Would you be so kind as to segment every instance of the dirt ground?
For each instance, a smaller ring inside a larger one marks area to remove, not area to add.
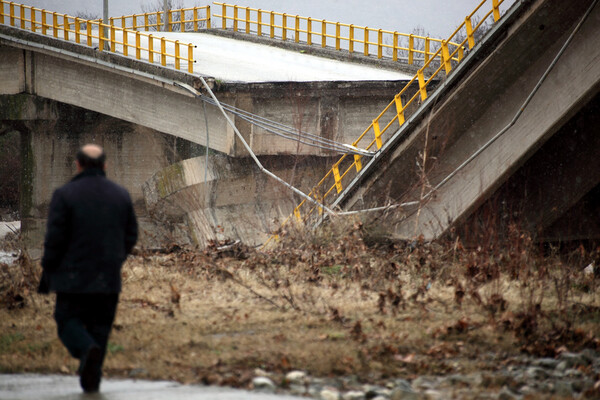
[[[123,267],[123,291],[105,365],[106,376],[172,380],[242,387],[248,387],[257,367],[280,377],[290,370],[302,370],[315,377],[356,376],[360,382],[379,383],[394,377],[410,379],[423,374],[450,374],[503,368],[520,354],[553,357],[561,352],[598,347],[600,334],[600,301],[594,276],[581,268],[596,256],[582,247],[569,254],[539,255],[525,237],[501,247],[465,249],[457,239],[444,244],[400,243],[370,238],[359,223],[351,227],[314,234],[292,235],[274,248],[264,252],[237,246],[215,246],[203,251],[175,249],[161,253],[138,251]],[[77,365],[58,341],[52,317],[54,298],[34,293],[40,266],[22,258],[16,266],[0,265],[0,372],[75,373]]]

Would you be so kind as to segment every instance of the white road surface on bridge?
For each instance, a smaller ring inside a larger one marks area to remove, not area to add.
[[[203,33],[152,32],[154,50],[160,49],[160,36],[173,41],[177,40],[183,43],[191,43],[196,46],[193,53],[194,59],[194,74],[211,77],[228,82],[298,82],[321,81],[395,81],[412,79],[413,75],[394,70],[385,69],[363,64],[341,61],[302,53],[300,49],[296,51],[288,50],[277,47]],[[175,54],[174,45],[167,41],[166,50],[167,54]],[[141,48],[147,48],[148,37],[141,35]],[[167,66],[173,68],[175,60],[171,57],[167,57]],[[128,43],[135,43],[135,38],[131,33],[128,37]],[[187,71],[187,62],[181,61],[181,70]],[[148,60],[147,51],[141,51],[141,58]],[[122,42],[120,32],[116,32],[116,42]],[[182,57],[187,55],[187,49],[181,48]],[[154,54],[155,64],[160,58],[160,54]],[[117,45],[117,52],[122,52],[122,45]],[[131,46],[128,53],[136,54]]]

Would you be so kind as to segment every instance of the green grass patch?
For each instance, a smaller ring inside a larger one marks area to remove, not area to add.
[[[0,353],[5,353],[11,350],[12,346],[16,343],[23,341],[25,338],[23,334],[19,332],[15,333],[4,334],[0,336]]]

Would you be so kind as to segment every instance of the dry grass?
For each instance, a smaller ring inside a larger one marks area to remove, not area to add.
[[[593,278],[582,274],[578,265],[594,255],[579,253],[576,266],[567,264],[575,258],[539,257],[521,244],[517,255],[508,246],[497,253],[484,249],[464,249],[457,240],[445,245],[369,240],[370,246],[364,245],[365,229],[361,224],[341,223],[315,233],[299,232],[290,235],[275,249],[262,253],[240,247],[221,252],[214,247],[203,252],[184,251],[168,254],[141,254],[129,259],[123,269],[124,287],[106,362],[106,375],[247,386],[256,367],[278,374],[297,368],[316,376],[358,375],[364,381],[377,382],[390,378],[499,368],[498,359],[508,360],[522,352],[552,356],[566,349],[575,351],[583,347],[598,347],[600,305]],[[2,286],[13,287],[25,299],[20,305],[4,295],[0,315],[0,371],[75,372],[77,366],[57,340],[52,315],[53,297],[35,295],[31,282],[39,266],[2,267]]]

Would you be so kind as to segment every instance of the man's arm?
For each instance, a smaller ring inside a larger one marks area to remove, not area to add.
[[[47,229],[44,244],[44,253],[42,259],[42,267],[45,272],[52,271],[58,268],[64,258],[70,238],[69,213],[69,208],[58,191],[55,191],[52,197],[49,209],[49,213],[47,223]]]
[[[125,246],[126,254],[130,254],[132,252],[133,248],[137,241],[138,237],[138,227],[136,218],[132,203],[130,200],[128,207],[128,213],[127,224],[125,230]]]

